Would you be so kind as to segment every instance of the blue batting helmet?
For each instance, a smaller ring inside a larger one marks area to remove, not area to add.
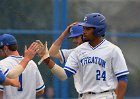
[[[69,38],[78,37],[76,36],[81,36],[83,33],[83,26],[81,26],[77,24],[73,25],[70,29],[70,35],[67,37]]]
[[[78,24],[86,27],[91,27],[95,28],[94,33],[95,36],[104,36],[106,31],[106,19],[102,14],[98,13],[90,13],[92,14],[87,14],[84,19],[84,20],[85,21]]]

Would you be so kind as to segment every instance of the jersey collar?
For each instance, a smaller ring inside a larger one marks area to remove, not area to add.
[[[20,58],[23,58],[23,56],[16,56],[12,55],[8,57]]]
[[[105,41],[105,39],[103,39],[99,44],[94,47],[93,47],[88,43],[90,47],[94,50],[104,43]]]

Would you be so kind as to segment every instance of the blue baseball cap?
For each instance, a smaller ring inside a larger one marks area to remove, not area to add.
[[[67,37],[69,38],[78,37],[76,36],[81,36],[83,33],[83,26],[81,26],[77,24],[75,25],[73,25],[70,29],[70,35]]]
[[[80,25],[87,27],[95,27],[95,28],[100,26],[105,25],[105,21],[106,19],[102,14],[98,13],[89,13],[91,14],[87,14],[84,18],[84,21],[83,22],[79,22],[79,26]]]
[[[13,35],[9,34],[4,34],[0,36],[0,47],[2,47],[6,45],[12,45],[17,44],[17,41]]]

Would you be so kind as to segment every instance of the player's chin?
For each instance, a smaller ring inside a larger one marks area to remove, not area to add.
[[[89,41],[89,39],[85,37],[83,37],[83,41]]]
[[[75,46],[78,46],[79,44],[77,42],[73,42]]]

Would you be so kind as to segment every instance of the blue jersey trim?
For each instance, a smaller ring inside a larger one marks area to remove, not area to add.
[[[66,61],[62,50],[60,50],[62,57],[64,61],[65,64],[66,62]]]
[[[117,76],[118,82],[121,81],[126,81],[124,82],[128,83],[128,76],[127,75],[123,75],[118,77]]]
[[[121,76],[123,74],[128,74],[130,72],[129,71],[125,71],[121,72],[114,75],[118,77],[120,75]]]
[[[1,70],[0,73],[0,84],[4,83],[4,82],[6,78],[2,72]]]
[[[19,58],[23,58],[23,56],[16,56],[12,55],[9,57]]]
[[[8,73],[9,69],[8,68],[4,74],[5,75]]]
[[[102,41],[102,42],[97,45],[98,46],[93,47],[89,44],[92,49],[94,50],[102,44],[105,40],[104,38]]]
[[[36,91],[40,91],[38,90],[45,88],[45,85],[41,86],[41,87],[36,89]]]
[[[75,70],[69,67],[65,66],[64,65],[64,69],[65,69],[75,74],[77,72]]]
[[[4,88],[0,88],[0,90],[4,90]]]
[[[68,78],[74,74],[74,73],[69,71],[65,69],[64,69],[66,74]]]

